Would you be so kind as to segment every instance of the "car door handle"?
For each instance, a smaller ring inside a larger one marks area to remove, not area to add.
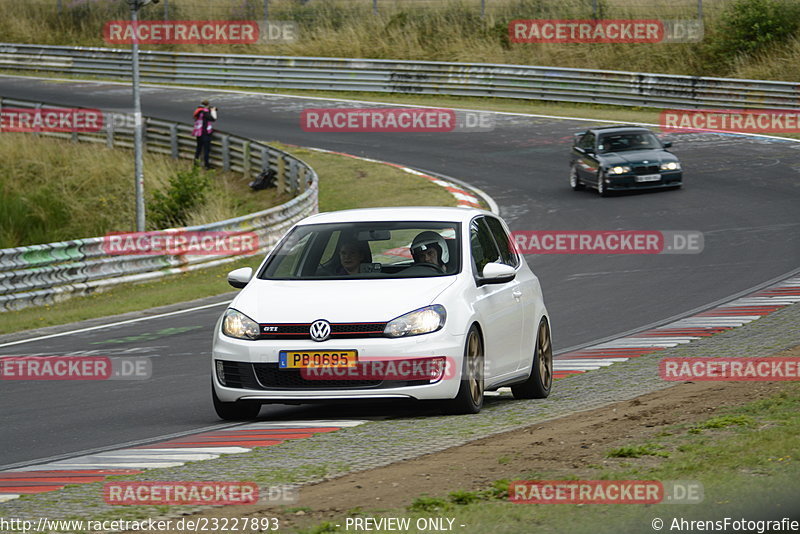
[[[519,301],[521,299],[523,292],[517,289],[515,289],[512,293],[512,295],[515,299]]]

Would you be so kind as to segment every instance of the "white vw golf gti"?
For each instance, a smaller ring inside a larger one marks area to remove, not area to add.
[[[314,215],[293,226],[254,273],[250,267],[230,272],[228,283],[242,289],[217,322],[212,350],[213,402],[220,418],[234,420],[256,418],[262,404],[354,399],[399,399],[440,400],[448,413],[477,413],[483,405],[484,391],[510,385],[515,398],[544,398],[551,392],[553,363],[549,320],[538,279],[515,250],[505,223],[492,213],[475,209],[423,207],[348,210]]]

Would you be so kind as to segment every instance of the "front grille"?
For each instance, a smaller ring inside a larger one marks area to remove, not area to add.
[[[334,389],[339,388],[344,389],[374,387],[381,386],[382,380],[307,380],[303,378],[299,369],[279,369],[278,364],[274,363],[258,363],[253,365],[257,379],[264,388],[309,389]]]
[[[636,166],[633,170],[636,175],[655,174],[659,174],[659,168],[658,164],[653,166]]]
[[[331,323],[331,338],[339,339],[375,337],[383,337],[383,332],[386,326],[385,322],[379,323]],[[291,324],[269,323],[269,324],[259,324],[261,334],[259,339],[311,339],[309,330],[312,323]]]

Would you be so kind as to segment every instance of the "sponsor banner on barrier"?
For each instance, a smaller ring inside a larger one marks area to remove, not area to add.
[[[737,132],[766,134],[771,133],[800,133],[800,110],[769,110],[763,109],[737,110],[665,110],[660,113],[660,127],[662,131],[670,133],[675,132]]]
[[[107,234],[103,239],[102,250],[108,255],[252,255],[259,252],[259,239],[257,234],[252,232],[206,231],[183,231],[167,232],[159,231],[157,232],[120,233]]]
[[[21,108],[1,107],[0,112],[0,132],[20,132],[24,133],[47,132],[74,132],[82,133],[102,131],[103,126],[103,112],[97,109],[63,108]]]
[[[150,359],[146,357],[125,357],[87,356],[5,356],[0,358],[0,380],[40,381],[45,380],[64,380],[68,381],[85,380],[146,380],[152,376],[152,364]]]
[[[424,108],[313,108],[303,110],[300,119],[302,129],[307,132],[337,133],[350,132],[367,132],[384,133],[391,132],[430,133],[453,132],[484,132],[493,130],[495,125],[494,115],[490,113],[461,111],[449,109]]]
[[[630,230],[626,231],[512,231],[513,244],[520,254],[694,254],[701,253],[704,247],[704,235],[698,231],[659,231]]]
[[[659,372],[661,379],[669,381],[800,381],[800,357],[736,357],[714,358],[665,358],[659,362]]]
[[[510,21],[508,28],[510,41],[517,43],[655,43],[662,42],[665,37],[665,28],[662,21],[654,19],[588,19],[584,20],[566,19],[519,19]]]
[[[353,365],[345,366],[324,365],[321,359],[318,365],[314,365],[313,358],[309,355],[309,365],[300,368],[302,378],[308,380],[379,380],[402,381],[420,381],[424,380],[435,381],[454,378],[457,373],[457,365],[453,358],[448,357],[376,359],[370,358],[361,359]],[[298,357],[302,357],[303,353],[297,353]],[[299,364],[304,362],[300,359]]]

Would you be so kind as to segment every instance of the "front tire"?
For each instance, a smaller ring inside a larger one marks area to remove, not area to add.
[[[549,325],[546,319],[542,318],[539,325],[535,350],[531,366],[531,374],[525,382],[511,386],[513,396],[517,399],[525,399],[544,398],[548,397],[552,388],[553,376],[553,361],[552,346]]]
[[[256,418],[260,412],[261,406],[259,403],[245,401],[227,402],[221,401],[217,396],[212,383],[212,397],[215,410],[218,416],[223,420],[236,421],[252,420]]]
[[[569,179],[570,185],[573,191],[578,191],[583,189],[584,187],[583,183],[579,180],[577,169],[575,165],[572,165],[570,169],[570,174]]]
[[[484,399],[484,357],[482,341],[477,325],[473,325],[468,332],[465,345],[464,358],[459,390],[457,396],[445,404],[445,412],[449,414],[476,414],[481,411]]]
[[[598,170],[597,179],[597,190],[598,194],[602,197],[608,197],[609,193],[606,188],[605,181],[604,182],[605,177],[602,170]]]

